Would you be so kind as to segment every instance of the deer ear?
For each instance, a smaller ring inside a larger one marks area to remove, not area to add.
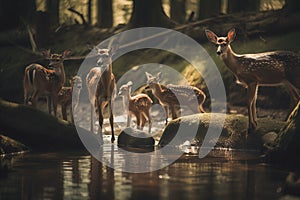
[[[152,78],[153,76],[153,75],[147,72],[145,72],[146,76],[148,80]]]
[[[63,53],[63,58],[68,57],[71,53],[72,52],[69,48],[67,51],[66,49]]]
[[[48,59],[52,56],[49,55],[51,55],[50,50],[45,50],[41,51],[42,55]]]
[[[160,73],[159,71],[156,76],[159,82],[160,80],[161,82],[162,75],[161,71]]]
[[[117,50],[118,50],[120,45],[118,41],[115,41],[110,45],[109,52],[111,55],[114,55]]]
[[[133,84],[132,80],[131,82],[130,80],[127,84],[127,86],[132,86]]]
[[[207,29],[205,31],[206,36],[210,42],[215,43],[216,45],[217,41],[217,37],[218,38],[216,34],[211,31]]]
[[[236,32],[234,28],[230,30],[227,35],[228,42],[231,43],[235,38]]]

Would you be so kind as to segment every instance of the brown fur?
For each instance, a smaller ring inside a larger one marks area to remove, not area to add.
[[[283,83],[288,89],[294,102],[298,102],[300,97],[299,93],[300,85],[300,57],[298,54],[288,51],[280,51],[268,52],[253,54],[245,54],[237,55],[231,48],[230,43],[234,40],[235,34],[235,30],[233,29],[228,32],[227,37],[219,37],[210,30],[206,30],[206,35],[209,40],[218,46],[217,52],[220,56],[230,71],[235,75],[237,82],[247,88],[248,102],[249,128],[249,132],[255,129],[257,125],[256,107],[257,91],[259,86],[275,86]]]

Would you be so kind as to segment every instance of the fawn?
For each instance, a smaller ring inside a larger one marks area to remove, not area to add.
[[[80,94],[82,87],[82,80],[80,76],[75,76],[71,78],[70,83],[70,87],[62,87],[58,95],[58,104],[62,105],[61,106],[62,115],[63,119],[67,121],[67,108],[70,104],[71,116],[71,121],[74,122],[74,118],[72,113],[77,109],[77,108],[79,101]],[[73,96],[73,103],[72,100],[72,94]]]
[[[114,134],[114,119],[112,111],[112,102],[115,97],[116,81],[113,73],[112,72],[112,57],[113,53],[117,50],[117,45],[115,45],[109,49],[102,49],[96,48],[99,58],[97,62],[97,67],[92,68],[89,72],[86,77],[86,82],[88,90],[91,107],[91,129],[92,133],[94,124],[93,119],[96,106],[98,113],[99,127],[98,132],[100,135],[100,139],[103,143],[102,133],[103,119],[103,111],[107,104],[110,116],[109,118],[112,135],[111,138],[111,142],[114,142],[115,139]]]
[[[150,89],[151,89],[153,94],[158,100],[165,110],[166,114],[166,125],[168,121],[168,109],[170,109],[171,110],[172,118],[173,119],[177,118],[176,108],[180,107],[180,103],[188,106],[193,112],[198,113],[198,112],[203,113],[205,112],[202,105],[204,102],[206,98],[206,96],[203,91],[197,88],[192,86],[174,85],[170,84],[166,87],[161,85],[160,82],[161,76],[161,72],[160,72],[155,76],[147,72],[146,71],[147,80],[147,84]],[[194,97],[196,97],[198,105],[196,108],[193,104]],[[179,99],[181,100],[179,103]]]
[[[288,89],[292,97],[292,101],[299,101],[300,77],[300,56],[294,52],[286,51],[279,51],[250,54],[236,54],[232,49],[230,45],[235,38],[236,33],[234,28],[228,32],[226,37],[218,37],[216,34],[209,30],[205,30],[208,40],[217,45],[217,53],[231,72],[233,73],[238,83],[247,88],[248,112],[249,121],[248,130],[249,133],[255,130],[257,126],[256,103],[258,86],[275,86],[283,83]]]
[[[53,101],[54,114],[56,117],[58,94],[64,84],[65,80],[65,74],[63,62],[66,57],[70,55],[71,51],[67,50],[62,54],[51,54],[49,49],[48,51],[43,51],[42,53],[46,58],[50,60],[49,67],[54,69],[48,69],[41,65],[35,63],[30,65],[25,68],[25,73],[23,82],[24,90],[24,104],[28,104],[30,98],[31,98],[32,106],[36,107],[37,102],[40,95],[44,93],[49,93]],[[48,111],[51,115],[51,106],[48,100]]]
[[[150,113],[150,109],[153,102],[149,96],[145,94],[140,94],[133,96],[131,96],[131,89],[133,84],[130,80],[128,83],[123,85],[120,87],[118,95],[123,96],[123,103],[125,108],[128,108],[127,113],[127,124],[128,128],[130,125],[131,117],[132,113],[136,117],[137,121],[137,125],[138,129],[142,130],[144,126],[147,121],[149,122],[149,127],[148,132],[151,133],[151,127],[152,123]]]

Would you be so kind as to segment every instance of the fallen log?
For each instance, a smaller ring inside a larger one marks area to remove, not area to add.
[[[76,129],[74,125],[68,122],[58,119],[53,116],[47,114],[31,107],[9,102],[0,99],[0,132],[11,138],[20,142],[34,150],[46,150],[52,151],[70,149],[79,149],[83,150],[85,148],[81,141]],[[96,139],[94,134],[78,127],[77,128],[80,132],[81,136],[86,138],[89,142],[92,148],[98,148],[99,146]]]

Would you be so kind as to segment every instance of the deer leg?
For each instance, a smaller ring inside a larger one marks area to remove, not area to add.
[[[114,131],[114,121],[112,109],[112,101],[110,98],[108,105],[108,107],[110,115],[109,122],[110,120],[111,134],[112,134],[111,139],[112,144],[115,140]]]
[[[36,108],[38,99],[39,97],[39,90],[38,92],[37,90],[33,92],[32,98],[31,102],[32,100],[32,105],[35,109]]]
[[[71,105],[73,104],[71,102],[70,111],[71,122],[74,124],[74,118],[75,108],[76,110],[75,106]]]
[[[103,127],[103,104],[102,100],[96,100],[96,104],[98,112],[98,117],[99,123],[98,132],[100,140],[100,142],[99,140],[100,144],[103,144],[102,125]]]
[[[248,132],[252,132],[256,128],[257,124],[256,119],[256,104],[257,88],[257,84],[255,83],[251,84],[250,85],[249,83],[247,92],[248,98],[248,115],[249,119]]]
[[[53,104],[53,106],[54,116],[57,117],[57,108],[58,96],[56,95],[52,95],[53,99],[52,98]]]
[[[141,127],[140,126],[141,122],[141,118],[140,113],[137,113],[136,115],[136,119],[137,129],[139,129],[140,131]]]
[[[94,118],[94,112],[95,112],[94,108],[94,104],[90,104],[91,111],[90,116],[90,123],[91,121],[90,126],[90,131],[93,132],[94,132],[93,125],[94,127],[94,120],[93,122]]]
[[[201,113],[205,113],[205,111],[202,104],[203,103],[199,104],[198,109],[199,107],[199,112]]]
[[[130,127],[131,119],[131,115],[129,111],[127,109],[127,127]]]
[[[170,109],[171,109],[172,119],[176,119],[177,117],[175,106],[171,106]]]
[[[148,129],[149,135],[151,133],[152,121],[151,116],[149,110],[146,109],[144,112],[144,114],[145,114],[149,124],[149,131]]]
[[[165,119],[165,125],[167,125],[168,121],[168,106],[167,105],[163,105],[163,107],[165,111],[166,118]]]
[[[25,87],[24,90],[24,104],[27,105],[28,105],[29,97],[29,92]]]
[[[51,105],[51,95],[47,95],[47,100],[48,112],[50,116],[52,111],[51,108],[52,108]]]
[[[62,112],[62,116],[65,121],[67,121],[67,105],[66,104],[62,104],[61,107]]]

